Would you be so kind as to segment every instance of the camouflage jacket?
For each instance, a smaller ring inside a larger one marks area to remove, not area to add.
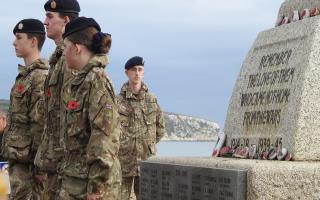
[[[138,95],[134,95],[131,90],[128,83],[125,83],[122,88],[120,93],[117,97],[117,101],[119,106],[121,129],[119,157],[121,165],[123,177],[135,176],[139,175],[138,161],[145,160],[151,156],[156,154],[156,144],[163,136],[165,132],[165,127],[163,114],[158,104],[155,96],[149,93],[146,85],[142,83],[142,87]]]
[[[11,90],[10,97],[10,105],[8,115],[8,123],[2,141],[2,154],[5,158],[14,162],[33,162],[35,154],[38,148],[43,130],[43,122],[44,108],[43,104],[44,100],[44,83],[48,70],[49,65],[47,61],[42,59],[38,59],[29,66],[27,67],[19,66],[19,72],[14,85]]]
[[[64,56],[62,54],[64,49],[64,45],[62,41],[56,48],[49,61],[50,67],[48,76],[45,82],[45,120],[44,133],[35,160],[35,165],[38,166],[41,171],[49,172],[53,173],[57,172],[57,168],[63,156],[63,140],[60,138],[63,138],[62,121],[62,102],[61,98],[63,85],[72,77],[71,72],[67,69]]]
[[[120,166],[113,168],[114,164],[118,162],[119,137],[120,133],[120,124],[118,120],[118,113],[113,86],[110,80],[106,75],[104,69],[107,63],[107,57],[104,55],[95,55],[82,70],[76,72],[74,79],[67,84],[63,94],[63,100],[65,111],[65,123],[66,127],[65,140],[66,141],[63,168],[63,174],[67,177],[75,177],[83,180],[87,180],[87,193],[95,193],[99,191],[104,191],[108,190],[105,183],[111,180],[113,175],[120,172]]]

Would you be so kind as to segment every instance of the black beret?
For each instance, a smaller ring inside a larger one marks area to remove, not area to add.
[[[138,56],[135,56],[131,58],[126,62],[125,67],[125,69],[129,69],[135,66],[144,66],[144,62],[143,58]]]
[[[49,11],[63,13],[74,13],[76,14],[80,12],[80,8],[79,4],[77,0],[49,0],[45,3],[44,8],[47,11]]]
[[[93,18],[79,17],[69,22],[65,27],[65,31],[63,35],[63,38],[65,38],[70,35],[74,33],[84,29],[88,27],[95,27],[100,33],[101,29],[99,25]]]
[[[13,34],[20,33],[30,33],[45,34],[45,28],[43,24],[40,20],[34,19],[24,19],[17,23],[13,30]]]

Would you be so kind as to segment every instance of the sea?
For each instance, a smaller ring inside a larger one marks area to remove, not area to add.
[[[192,157],[204,157],[211,156],[216,141],[203,142],[201,141],[160,141],[157,145],[157,156],[171,156]]]

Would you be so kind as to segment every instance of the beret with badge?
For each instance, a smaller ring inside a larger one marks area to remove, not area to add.
[[[143,58],[138,56],[135,56],[131,58],[126,62],[125,66],[125,70],[126,68],[127,70],[135,66],[144,66],[144,60]]]
[[[45,34],[45,28],[43,24],[40,20],[36,19],[24,19],[20,21],[16,24],[16,25],[13,30],[13,34],[20,33],[30,33]]]
[[[45,3],[44,8],[47,11],[63,13],[73,13],[77,14],[80,12],[80,8],[79,4],[77,0],[49,0]]]

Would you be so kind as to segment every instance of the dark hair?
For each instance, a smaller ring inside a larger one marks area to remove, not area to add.
[[[92,27],[88,27],[86,28],[81,30],[71,34],[72,35],[67,36],[67,39],[71,41],[72,43],[81,44],[83,45],[92,52],[96,54],[106,54],[110,51],[112,41],[111,36],[110,34],[99,32],[96,28]]]
[[[38,43],[37,44],[38,49],[40,52],[42,48],[46,38],[46,35],[45,34],[31,33],[26,33],[29,40],[30,39],[33,37],[34,37],[36,38]]]
[[[77,13],[67,13],[59,12],[59,17],[62,18],[67,17],[65,16],[69,17],[70,21],[73,20],[79,16],[79,14]]]

